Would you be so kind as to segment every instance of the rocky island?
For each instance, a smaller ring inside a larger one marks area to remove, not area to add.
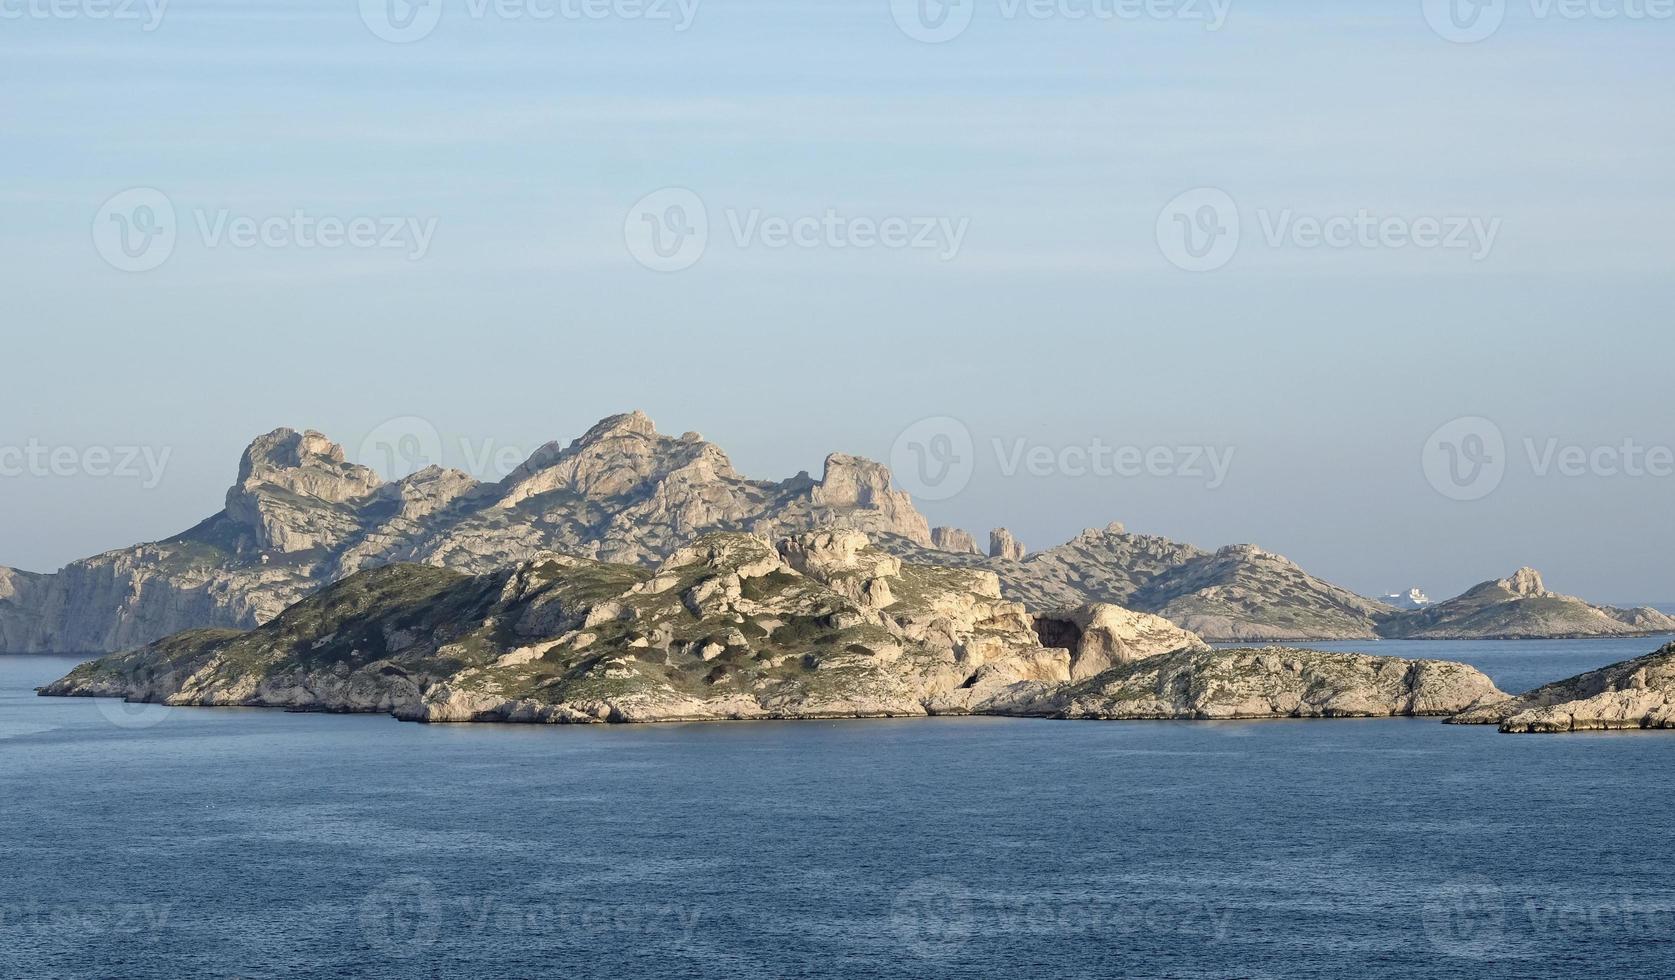
[[[987,554],[964,529],[931,526],[882,465],[847,453],[829,455],[819,480],[805,473],[777,482],[748,479],[735,471],[723,450],[693,432],[671,438],[637,412],[609,417],[566,446],[548,443],[500,482],[482,483],[461,472],[433,466],[388,483],[318,432],[279,429],[255,439],[244,453],[223,510],[180,535],[79,560],[50,575],[0,568],[0,649],[9,652],[108,652],[130,649],[188,629],[254,629],[323,587],[378,566],[415,562],[478,577],[551,553],[650,570],[710,532],[748,533],[771,539],[821,528],[844,527],[868,533],[877,547],[913,565],[961,568],[993,576],[1005,598],[1039,609],[1103,603],[1157,615],[1215,642],[1608,635],[1675,630],[1675,619],[1647,610],[1615,610],[1548,594],[1515,578],[1414,612],[1397,609],[1319,579],[1280,555],[1246,544],[1206,550],[1111,524],[1034,553],[1003,527],[991,532]]]
[[[550,554],[477,576],[424,565],[396,564],[360,572],[300,602],[255,630],[196,629],[87,664],[41,691],[45,695],[118,697],[183,705],[240,705],[328,711],[387,712],[414,721],[623,722],[976,714],[1072,718],[1200,718],[1333,717],[1447,714],[1506,697],[1475,669],[1457,664],[1285,649],[1219,651],[1162,618],[1100,603],[1033,612],[1003,596],[994,572],[905,563],[850,528],[792,534],[774,544],[745,533],[707,534],[651,568]]]
[[[1591,604],[1582,599],[1548,591],[1538,570],[1526,567],[1503,579],[1482,583],[1458,597],[1388,620],[1380,631],[1385,637],[1411,639],[1530,639],[1646,635],[1675,632],[1675,618],[1651,608],[1624,609]]]
[[[1549,684],[1512,699],[1467,710],[1448,720],[1454,724],[1495,724],[1505,733],[1550,733],[1605,730],[1675,729],[1675,642],[1647,655]]]

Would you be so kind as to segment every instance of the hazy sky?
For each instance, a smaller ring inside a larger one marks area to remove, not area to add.
[[[373,465],[387,435],[437,432],[445,462],[493,479],[507,459],[636,406],[673,434],[693,428],[725,447],[741,472],[777,480],[841,450],[902,462],[916,439],[944,463],[952,445],[967,473],[921,506],[935,523],[1010,527],[1033,548],[1111,521],[1207,546],[1252,540],[1363,593],[1419,585],[1441,595],[1533,563],[1553,586],[1608,601],[1675,601],[1671,407],[1675,23],[1611,1],[1577,20],[1538,0],[1480,10],[1501,26],[1478,44],[1443,39],[1417,0],[1349,4],[1235,0],[1216,30],[1206,0],[1135,18],[1128,0],[992,1],[940,10],[874,0],[786,3],[727,0],[445,0],[429,35],[395,44],[377,34],[422,33],[430,10],[335,2],[173,0],[158,19],[93,19],[94,0],[57,17],[41,0],[4,0],[0,28],[0,261],[5,349],[0,428],[0,563],[35,569],[184,529],[217,509],[249,437],[280,425],[321,429]],[[124,469],[128,446],[167,460],[154,482],[142,457]],[[1646,456],[1612,465],[1626,440]],[[271,217],[265,244],[240,238]]]

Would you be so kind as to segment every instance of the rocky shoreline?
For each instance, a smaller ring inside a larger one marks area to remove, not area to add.
[[[1448,720],[1453,724],[1494,724],[1504,733],[1553,733],[1653,729],[1675,729],[1675,642],[1645,656],[1608,666],[1547,685],[1508,700],[1467,710]]]

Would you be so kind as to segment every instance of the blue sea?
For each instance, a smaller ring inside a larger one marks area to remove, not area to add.
[[[67,672],[72,658],[0,656],[0,977],[450,977],[689,978],[1036,977],[1664,977],[1675,973],[1675,733],[1513,736],[1419,720],[1132,723],[959,719],[605,727],[417,726],[382,717],[123,705],[117,701],[35,698],[32,688]],[[1332,646],[1472,661],[1510,692],[1651,651],[1659,640],[1537,643],[1383,643]]]

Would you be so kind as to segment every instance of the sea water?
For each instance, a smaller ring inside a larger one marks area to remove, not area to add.
[[[31,689],[70,670],[73,657],[0,657],[0,977],[967,977],[1651,977],[1675,974],[1675,732],[1516,737],[1424,719],[1210,723],[960,719],[566,727],[402,724],[387,717],[126,705],[108,700],[36,698]],[[1525,643],[1375,643],[1329,647],[1472,661],[1510,692],[1650,651],[1660,640]]]

